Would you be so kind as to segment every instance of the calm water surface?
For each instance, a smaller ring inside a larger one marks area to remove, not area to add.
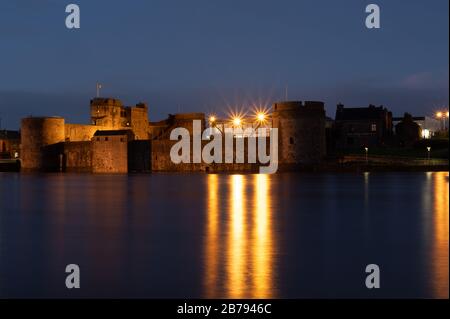
[[[199,298],[203,297],[236,298],[391,297],[448,298],[449,294],[449,233],[449,187],[448,172],[432,173],[300,174],[258,175],[190,175],[168,174],[136,175],[33,175],[0,173],[0,297],[102,297]],[[376,263],[381,267],[381,290],[368,290],[365,286],[365,265]],[[79,264],[81,271],[81,290],[65,289],[65,266],[72,263]]]

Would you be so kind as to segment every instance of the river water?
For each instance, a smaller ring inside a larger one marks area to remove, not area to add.
[[[207,298],[449,298],[449,185],[448,172],[418,173],[307,174],[247,175],[181,174],[117,175],[30,174],[0,173],[0,297],[44,297]],[[365,268],[370,263],[380,267],[380,288],[369,290],[365,284],[366,275]],[[67,289],[65,267],[69,264],[77,264],[80,269],[80,289]]]

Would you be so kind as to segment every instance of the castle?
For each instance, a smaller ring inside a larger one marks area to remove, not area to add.
[[[21,169],[25,171],[51,171],[70,172],[115,173],[162,171],[254,171],[258,163],[189,163],[174,164],[170,158],[170,149],[177,141],[169,139],[172,129],[180,127],[186,128],[192,135],[194,119],[201,122],[202,131],[210,125],[204,113],[186,113],[170,115],[164,121],[152,122],[148,120],[148,107],[144,102],[131,106],[124,106],[120,100],[112,98],[93,98],[90,103],[90,113],[91,121],[90,125],[68,124],[63,117],[28,117],[21,120]],[[300,102],[296,101],[275,103],[271,114],[268,114],[267,128],[278,128],[279,142],[278,155],[280,168],[290,169],[306,165],[316,165],[324,158],[326,150],[325,135],[325,119],[324,102]],[[243,119],[248,123],[252,119]],[[246,139],[235,135],[235,139],[241,138]]]

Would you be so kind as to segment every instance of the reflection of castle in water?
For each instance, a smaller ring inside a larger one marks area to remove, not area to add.
[[[91,125],[68,124],[63,117],[30,117],[22,119],[21,130],[21,153],[22,169],[27,170],[62,171],[81,171],[99,173],[117,173],[155,171],[252,171],[259,167],[259,163],[234,163],[224,164],[188,163],[174,164],[170,158],[170,149],[177,141],[170,140],[170,132],[175,128],[186,128],[193,136],[193,120],[200,120],[202,132],[208,126],[204,113],[187,113],[171,115],[163,121],[153,122],[148,121],[148,108],[146,104],[140,103],[132,107],[123,106],[120,100],[109,98],[94,98],[90,105]],[[283,102],[273,104],[273,111],[269,116],[265,128],[277,128],[279,137],[279,165],[287,167],[320,163],[325,155],[325,117],[324,104],[320,102]],[[236,134],[234,140],[241,137]],[[251,120],[242,119],[244,123]]]
[[[208,209],[205,248],[205,295],[210,298],[273,298],[277,296],[274,286],[274,250],[275,240],[273,232],[274,228],[270,198],[270,176],[259,174],[257,175],[232,175],[226,184],[220,184],[220,175],[208,175]],[[229,189],[230,198],[219,198],[221,186]],[[252,190],[254,198],[246,201],[248,190]],[[222,202],[228,202],[229,206],[224,206]]]

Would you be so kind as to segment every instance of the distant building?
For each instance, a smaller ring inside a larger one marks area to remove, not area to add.
[[[416,123],[421,127],[421,137],[425,139],[427,139],[433,137],[436,133],[442,129],[442,125],[440,120],[430,117],[424,116],[420,116],[418,117],[412,117],[412,120]],[[394,125],[398,124],[399,122],[403,120],[403,118],[399,117],[394,117],[393,120]]]
[[[325,126],[326,146],[326,152],[327,156],[330,156],[334,155],[336,149],[335,130],[335,121],[331,118],[327,116],[325,118]]]
[[[403,118],[399,123],[398,122],[395,126],[396,137],[401,146],[411,146],[421,138],[422,134],[422,130],[421,126],[414,121],[412,115],[406,112]]]
[[[386,144],[389,140],[393,132],[392,113],[382,106],[377,107],[373,105],[364,108],[345,108],[343,104],[338,104],[336,109],[335,126],[335,140],[337,149],[357,149],[363,147],[380,146]]]
[[[0,159],[7,159],[18,158],[20,153],[20,134],[18,131],[4,130],[0,130]]]

